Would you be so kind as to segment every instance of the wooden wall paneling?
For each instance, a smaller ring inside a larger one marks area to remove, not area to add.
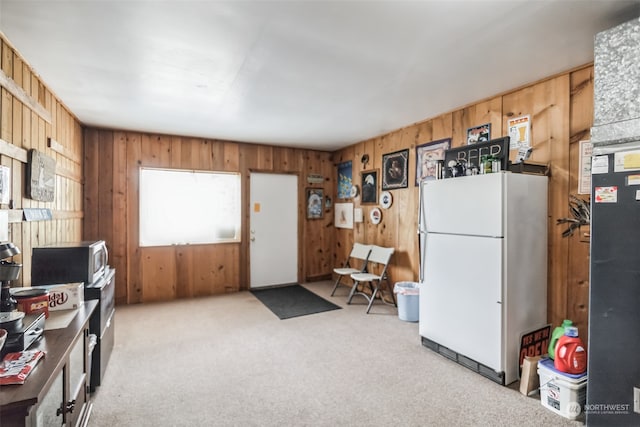
[[[137,201],[139,196],[139,169],[142,163],[142,135],[138,133],[128,133],[127,137],[126,194],[127,205],[126,214],[128,219],[126,228],[122,232],[127,233],[126,270],[119,275],[116,284],[116,302],[121,303],[139,303],[143,301],[143,280],[142,271],[139,267],[142,262],[142,253],[139,244],[139,214]]]
[[[83,208],[84,212],[83,230],[84,238],[90,240],[99,238],[99,174],[99,169],[100,157],[99,152],[101,131],[94,129],[86,129],[85,134],[83,166],[84,193],[83,191],[84,204]]]
[[[194,274],[195,276],[194,257],[195,247],[186,245],[177,247],[175,252],[176,256],[176,298],[192,298],[196,293],[194,288],[195,286]]]
[[[176,136],[171,136],[170,144],[171,156],[171,160],[170,167],[177,169],[184,169],[183,162],[183,152],[182,147],[188,145],[183,142],[183,138]]]
[[[110,245],[109,261],[110,265],[116,269],[116,284],[120,284],[118,289],[122,289],[126,281],[126,273],[128,265],[127,258],[127,253],[129,233],[128,203],[137,203],[137,198],[131,200],[127,191],[128,179],[127,175],[129,170],[127,157],[128,151],[128,134],[125,132],[114,132],[113,159],[112,167],[113,173],[112,180],[113,192],[112,196],[113,200],[112,208],[114,213],[111,217],[112,225],[112,234],[108,236]],[[126,293],[121,290],[120,294],[123,298]]]
[[[489,123],[491,124],[490,135],[491,139],[502,136],[502,101],[501,97],[495,97],[453,112],[454,127],[453,132],[452,146],[457,147],[462,146],[467,144],[467,130],[472,127],[480,126]]]
[[[141,249],[142,261],[141,267],[143,280],[143,302],[164,301],[176,298],[176,261],[175,252],[172,248],[160,247],[146,247]]]
[[[224,171],[234,172],[238,172],[242,173],[240,166],[240,145],[236,143],[224,142]]]
[[[446,138],[452,138],[453,128],[452,129],[453,113],[447,113],[439,116],[429,121],[432,123],[432,140],[438,140]]]
[[[575,233],[568,241],[568,251],[567,284],[568,316],[579,329],[580,336],[588,346],[589,270],[590,263],[589,256],[590,247],[588,233],[585,239],[584,234],[589,232],[589,226]],[[594,84],[593,67],[588,67],[571,73],[570,78],[571,95],[570,122],[570,146],[569,193],[577,195],[580,172],[579,165],[579,141],[590,139],[590,129],[593,124],[593,88]],[[591,195],[579,195],[585,200],[589,200]]]
[[[548,318],[553,323],[559,323],[566,315],[567,296],[566,269],[568,260],[567,241],[561,237],[561,230],[556,227],[556,219],[566,215],[568,208],[568,174],[569,156],[568,152],[569,130],[569,84],[568,76],[564,75],[556,78],[547,80],[504,96],[504,122],[509,118],[527,114],[531,115],[531,137],[533,150],[532,157],[536,161],[551,164],[551,175],[549,179],[549,208],[548,243],[549,247],[548,262]]]

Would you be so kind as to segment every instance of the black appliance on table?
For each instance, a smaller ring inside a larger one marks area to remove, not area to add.
[[[93,392],[100,384],[105,372],[114,344],[115,322],[115,270],[108,265],[108,254],[106,243],[100,240],[56,244],[33,248],[32,259],[32,285],[47,285],[80,282],[84,282],[84,296],[85,300],[99,299],[99,305],[91,317],[89,325],[89,332],[96,336],[96,344],[93,350],[91,362],[91,368],[90,391]]]

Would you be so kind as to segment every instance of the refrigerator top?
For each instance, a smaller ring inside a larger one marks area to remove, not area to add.
[[[439,180],[423,181],[422,186],[422,231],[433,233],[455,234],[491,237],[503,237],[504,233],[503,228],[503,194],[504,180],[507,172],[469,176]]]

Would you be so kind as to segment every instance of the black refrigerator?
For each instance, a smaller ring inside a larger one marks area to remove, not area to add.
[[[634,400],[639,398],[634,388],[640,388],[640,140],[629,143],[605,147],[595,150],[592,158],[590,282],[587,403],[585,409],[587,426],[640,426],[640,414],[634,411]]]

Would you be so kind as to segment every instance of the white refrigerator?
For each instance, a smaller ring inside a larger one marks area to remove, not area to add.
[[[420,213],[419,227],[421,259],[420,263],[419,330],[423,345],[501,384],[507,385],[518,379],[520,339],[523,333],[530,332],[547,324],[547,233],[548,228],[547,199],[547,177],[507,172],[436,180],[423,181],[420,188]]]

